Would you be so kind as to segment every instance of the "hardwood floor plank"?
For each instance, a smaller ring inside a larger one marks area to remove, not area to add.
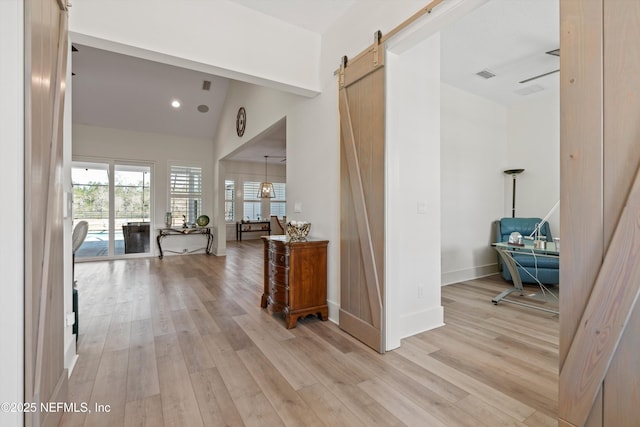
[[[510,304],[492,305],[491,298],[510,286],[497,275],[443,287],[442,294],[446,325],[403,340],[399,349],[380,355],[339,329],[338,325],[313,318],[301,319],[295,329],[287,330],[281,314],[271,314],[259,306],[263,288],[262,241],[228,242],[227,257],[195,255],[79,263],[75,265],[80,297],[79,359],[68,383],[71,402],[108,405],[109,412],[64,413],[61,426],[127,425],[172,426],[273,426],[288,425],[367,426],[440,425],[453,426],[556,426],[558,351],[558,316]]]
[[[126,392],[126,402],[137,401],[141,401],[148,397],[159,395],[160,391],[159,385],[158,372],[154,342],[132,346],[129,351]]]
[[[84,425],[89,427],[98,426],[105,426],[122,425],[124,419],[126,388],[128,360],[128,349],[123,350],[109,351],[103,352],[90,400],[88,400],[90,412],[87,412]],[[97,408],[104,408],[104,410],[97,410]]]
[[[290,357],[290,353],[266,330],[259,324],[257,324],[250,319],[248,315],[234,317],[234,319],[256,345],[268,358],[273,364],[279,372],[296,391],[304,387],[316,384],[317,380],[306,367],[305,364],[297,359]]]
[[[198,330],[190,314],[188,309],[184,308],[185,309],[180,309],[171,311],[171,318],[177,335],[178,334],[184,332],[190,332],[197,333]]]
[[[189,309],[189,314],[199,333],[201,335],[211,334],[216,333],[220,333],[221,331],[218,325],[215,321],[210,315],[202,303],[202,307],[195,308]]]
[[[535,412],[535,409],[508,395],[495,389],[488,385],[456,369],[429,356],[420,356],[409,353],[405,353],[401,346],[397,352],[413,361],[424,368],[454,384],[466,391],[477,396],[491,405],[497,407],[501,407],[505,412],[519,421],[523,421],[528,417]]]
[[[215,364],[202,340],[199,332],[185,331],[178,334],[178,339],[189,374],[190,373],[213,368]]]
[[[431,396],[434,401],[451,403],[456,402],[466,397],[468,393],[438,376],[426,371],[407,359],[393,352],[383,355],[364,350],[360,350],[349,354],[359,365],[371,367],[376,366],[377,370],[373,371],[372,377],[384,378],[386,382],[398,388],[406,389],[409,394],[427,398]]]
[[[199,406],[201,415],[205,426],[215,426],[219,425],[232,426],[243,426],[244,424],[240,415],[217,369],[214,368],[191,373],[191,380]]]
[[[77,350],[80,356],[74,370],[74,379],[78,384],[87,381],[94,381],[98,370],[110,322],[111,314],[108,315],[101,315],[85,318],[83,325],[84,328],[79,337]]]
[[[272,425],[276,426],[284,424],[245,366],[239,358],[237,353],[223,335],[208,335],[207,346],[226,387],[244,423],[249,426],[253,425],[257,426]]]
[[[147,397],[141,400],[136,400],[127,402],[125,409],[124,427],[164,427],[164,422],[162,414],[162,405],[161,396],[158,394]]]
[[[154,342],[153,325],[151,319],[142,319],[138,320],[134,320],[131,322],[130,339],[130,348],[136,346],[142,346]]]
[[[447,427],[447,425],[431,414],[421,408],[406,396],[387,386],[376,378],[362,383],[360,385],[361,390],[369,395],[406,425],[426,425],[434,427]]]
[[[489,427],[526,427],[526,425],[505,413],[501,411],[501,409],[490,405],[474,395],[469,395],[454,404],[459,408],[459,409],[483,422],[483,424]]]
[[[537,411],[525,420],[525,425],[532,427],[556,427],[558,424],[556,417],[552,417],[548,415],[541,412]]]
[[[317,383],[298,390],[299,394],[309,407],[323,422],[325,426],[338,427],[346,426],[355,427],[366,427],[367,425],[362,421],[351,411],[332,393],[322,384]]]
[[[160,391],[162,399],[162,412],[165,426],[202,426],[203,424],[198,405],[179,343],[176,335],[168,335],[156,338],[156,342],[163,341],[156,346],[156,354]]]
[[[352,412],[368,425],[386,425],[391,426],[402,425],[401,421],[390,412],[361,390],[357,385],[369,378],[365,373],[357,374],[344,367],[341,362],[345,356],[338,351],[328,352],[309,341],[313,338],[301,337],[294,341],[290,340],[282,343],[290,353],[303,363],[307,363],[307,367],[316,378]]]
[[[156,287],[150,293],[150,303],[154,308],[151,314],[154,335],[157,336],[176,333],[171,317],[169,306],[164,288],[161,286]]]
[[[78,382],[76,377],[71,377],[69,385],[69,393],[68,402],[76,404],[79,409],[82,404],[87,404],[92,392],[94,384],[93,380],[82,382]],[[86,415],[83,411],[72,412],[70,411],[63,414],[60,424],[60,427],[80,427],[84,425]]]
[[[322,426],[323,424],[313,411],[311,411],[305,402],[296,392],[296,391],[260,351],[259,349],[254,347],[236,352],[264,394],[285,424],[291,426]]]
[[[119,305],[113,313],[107,334],[104,345],[104,351],[112,351],[125,349],[129,347],[132,313],[132,306],[131,302],[124,302],[123,304]]]

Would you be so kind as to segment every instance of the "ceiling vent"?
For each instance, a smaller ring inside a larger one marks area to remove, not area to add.
[[[206,91],[209,91],[211,86],[211,81],[204,80],[203,82],[202,89]]]
[[[495,77],[496,75],[490,71],[486,69],[476,73],[476,75],[477,75],[485,79],[489,79]]]

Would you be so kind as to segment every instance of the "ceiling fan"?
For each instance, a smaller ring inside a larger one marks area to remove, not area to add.
[[[528,78],[519,82],[520,84],[527,83],[534,80],[550,75],[556,73],[560,71],[559,67],[558,69],[544,73]],[[559,57],[560,55],[560,49],[555,49],[544,53],[551,55]]]

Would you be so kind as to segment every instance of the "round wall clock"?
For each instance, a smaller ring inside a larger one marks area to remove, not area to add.
[[[244,107],[240,107],[237,114],[236,123],[236,127],[237,135],[241,138],[244,134],[246,126],[246,112]]]

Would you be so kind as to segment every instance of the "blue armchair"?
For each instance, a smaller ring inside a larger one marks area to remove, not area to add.
[[[523,253],[513,255],[514,260],[519,264],[517,268],[523,283],[537,284],[536,278],[543,284],[548,284],[550,285],[559,283],[559,258],[535,257],[531,254]],[[537,224],[541,222],[542,218],[503,218],[495,223],[495,242],[508,242],[511,232],[518,232],[523,236],[529,236],[534,230]],[[501,275],[505,280],[512,281],[511,275],[506,266],[503,260],[499,256],[499,262],[501,269]],[[553,241],[551,232],[548,222],[541,227],[541,235],[545,236],[547,241]]]

